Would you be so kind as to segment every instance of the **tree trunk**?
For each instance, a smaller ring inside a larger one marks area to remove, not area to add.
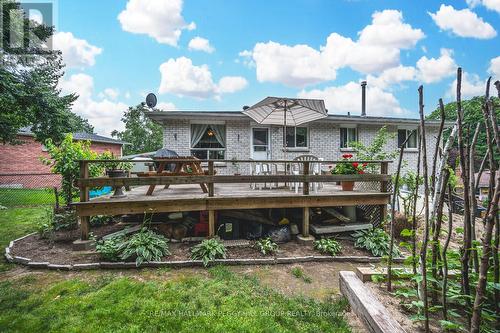
[[[469,176],[470,196],[471,210],[470,214],[471,228],[471,237],[473,242],[477,241],[476,240],[475,222],[476,218],[475,219],[477,208],[476,190],[475,183],[475,169],[474,165],[475,159],[475,148],[478,138],[480,127],[480,122],[476,126],[476,127],[469,151]],[[479,259],[477,249],[475,244],[472,248],[471,253],[473,260],[475,273],[479,273]]]
[[[448,269],[447,252],[449,244],[451,239],[453,222],[453,215],[452,211],[453,201],[452,185],[448,182],[448,232],[447,237],[442,250],[443,268],[442,298],[442,306],[443,316],[444,320],[448,320],[447,296]]]
[[[425,124],[424,115],[423,92],[423,85],[418,88],[419,96],[420,130],[422,134],[422,145],[420,148],[422,151],[422,161],[424,184],[424,217],[425,221],[424,230],[424,236],[420,256],[420,262],[422,278],[422,282],[421,295],[424,306],[424,315],[425,319],[424,324],[425,332],[429,332],[429,311],[427,289],[427,270],[426,263],[428,239],[429,239],[429,186],[428,171],[426,147]]]
[[[412,260],[413,274],[416,275],[417,273],[417,260],[416,249],[417,241],[416,243],[417,223],[417,216],[416,212],[417,206],[417,202],[419,194],[419,180],[420,176],[421,156],[421,133],[419,133],[419,148],[417,160],[417,173],[416,180],[415,193],[413,201],[412,222]]]
[[[433,159],[432,171],[431,175],[432,183],[432,192],[434,193],[436,190],[435,184],[436,176],[436,167],[438,156],[440,145],[440,143],[443,131],[445,122],[445,111],[444,104],[442,98],[440,98],[439,101],[439,105],[441,120],[437,138],[436,140],[436,144]]]

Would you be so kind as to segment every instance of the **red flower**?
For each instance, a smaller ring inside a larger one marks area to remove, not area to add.
[[[357,162],[353,162],[352,165],[354,168],[358,168],[359,164]]]
[[[358,173],[359,174],[363,174],[366,173],[362,170],[359,170]]]
[[[368,163],[363,163],[362,165],[363,167],[367,167]]]
[[[353,155],[348,154],[344,154],[341,156],[345,159],[347,159],[351,157]]]

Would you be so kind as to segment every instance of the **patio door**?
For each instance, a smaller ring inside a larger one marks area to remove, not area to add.
[[[265,160],[270,158],[270,137],[269,128],[261,128],[254,127],[252,130],[252,159],[259,160]]]

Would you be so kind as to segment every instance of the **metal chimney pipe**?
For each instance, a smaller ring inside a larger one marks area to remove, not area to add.
[[[363,81],[361,82],[362,92],[362,105],[361,116],[366,116],[366,89],[367,81]]]

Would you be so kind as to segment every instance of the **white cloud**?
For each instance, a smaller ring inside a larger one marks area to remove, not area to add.
[[[247,81],[242,77],[231,76],[222,77],[217,85],[213,80],[211,72],[206,64],[198,66],[192,64],[191,59],[184,57],[180,57],[176,59],[171,58],[166,62],[162,63],[159,68],[161,75],[161,81],[159,89],[159,93],[172,93],[181,96],[188,96],[202,99],[212,97],[217,97],[222,93],[233,93],[246,87]]]
[[[63,94],[75,93],[79,95],[72,108],[73,112],[87,119],[94,127],[97,133],[109,136],[114,129],[120,130],[124,130],[124,125],[121,121],[122,113],[129,107],[125,104],[120,102],[112,101],[106,98],[98,101],[93,99],[94,87],[93,78],[86,74],[81,73],[72,75],[68,78],[64,77],[60,80],[59,85]]]
[[[463,37],[469,37],[481,39],[489,39],[495,37],[497,33],[493,27],[488,23],[483,21],[483,19],[469,9],[456,10],[453,6],[442,4],[436,13],[429,12],[429,14],[440,29],[451,31],[458,36]]]
[[[104,92],[99,93],[99,97],[105,99],[103,98],[108,98],[112,100],[116,100],[120,94],[119,90],[114,88],[107,88],[102,91]]]
[[[273,41],[257,43],[251,52],[247,50],[240,52],[239,56],[244,58],[247,64],[255,64],[257,80],[261,82],[277,82],[292,86],[299,87],[335,79],[337,69],[348,67],[362,73],[370,73],[379,72],[399,65],[400,50],[414,47],[417,42],[426,36],[421,30],[412,28],[409,24],[403,22],[403,18],[401,12],[393,10],[385,10],[381,12],[375,12],[372,16],[372,23],[359,32],[359,39],[355,41],[336,33],[331,33],[328,37],[325,45],[318,50],[308,45],[301,44],[292,46],[281,44]],[[251,57],[253,62],[247,60]]]
[[[248,84],[247,80],[245,78],[238,76],[225,76],[220,79],[218,84],[217,91],[217,92],[222,93],[231,93],[244,89]]]
[[[196,27],[195,23],[186,24],[181,14],[183,4],[183,0],[171,0],[167,1],[159,0],[129,0],[125,9],[117,16],[120,22],[123,30],[128,32],[140,34],[146,34],[156,40],[157,42],[173,46],[176,46],[183,29],[192,30]]]
[[[361,88],[359,83],[351,82],[344,85],[328,87],[324,89],[316,89],[308,91],[303,90],[297,95],[302,98],[317,98],[325,100],[325,104],[329,112],[335,114],[345,114],[349,112],[353,114],[360,114],[361,110]],[[402,109],[396,97],[392,94],[383,90],[379,87],[367,85],[367,115],[372,116],[389,116],[400,115],[408,111]]]
[[[471,7],[474,7],[481,4],[487,8],[487,9],[499,12],[500,14],[500,0],[466,0],[468,5]]]
[[[102,53],[102,49],[91,44],[85,40],[77,38],[70,32],[57,32],[53,38],[53,44],[55,49],[61,50],[64,62],[68,66],[66,67],[81,68],[95,65],[95,57]]]
[[[387,69],[377,76],[373,76],[369,75],[367,79],[368,84],[384,89],[390,86],[390,85],[400,83],[404,81],[410,81],[415,80],[416,74],[416,69],[411,66],[405,66],[399,65],[399,66]]]
[[[462,99],[467,99],[476,96],[480,96],[484,95],[486,87],[486,80],[482,80],[479,76],[475,74],[471,74],[464,72],[462,76],[462,80],[461,93]],[[455,79],[450,86],[447,95],[449,97],[456,98],[456,92],[457,80]]]
[[[425,56],[422,57],[417,61],[416,66],[418,70],[417,79],[425,83],[430,83],[437,82],[446,77],[453,75],[456,71],[457,65],[452,57],[452,51],[448,49],[440,49],[440,57],[436,59],[437,58],[430,58],[430,59]]]
[[[209,40],[198,36],[190,40],[188,47],[191,50],[202,51],[208,53],[212,53],[216,50],[215,49],[212,45],[211,46]]]
[[[169,102],[158,102],[155,108],[156,109],[158,109],[162,111],[172,111],[177,110],[177,108],[173,103]]]
[[[490,60],[490,65],[488,71],[498,80],[500,80],[500,56],[499,56]]]

